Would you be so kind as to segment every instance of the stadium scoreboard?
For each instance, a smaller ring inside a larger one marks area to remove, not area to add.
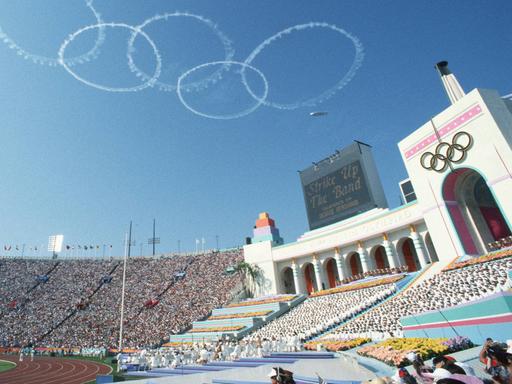
[[[371,147],[361,142],[355,142],[345,148],[301,171],[300,175],[310,230],[332,224],[377,207],[386,208],[387,204],[371,151]]]

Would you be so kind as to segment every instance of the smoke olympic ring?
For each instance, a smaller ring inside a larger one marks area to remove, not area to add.
[[[279,109],[288,110],[304,107],[313,106],[328,99],[350,82],[361,65],[364,58],[364,47],[357,37],[335,25],[324,22],[310,22],[289,27],[268,38],[256,47],[243,62],[233,61],[234,51],[231,40],[210,20],[202,16],[185,12],[178,12],[158,14],[146,20],[141,24],[135,27],[124,23],[102,22],[100,15],[92,5],[93,0],[84,0],[86,5],[93,13],[98,23],[80,28],[65,39],[59,49],[57,59],[27,53],[6,35],[0,27],[0,39],[25,59],[32,59],[34,63],[45,64],[52,66],[60,65],[77,80],[84,84],[104,91],[115,92],[133,92],[158,85],[161,90],[168,91],[176,90],[178,98],[185,108],[199,116],[215,119],[234,119],[250,114],[263,104]],[[258,69],[251,65],[255,58],[268,46],[278,39],[294,32],[315,28],[325,28],[335,31],[350,40],[354,47],[355,53],[353,61],[349,69],[337,83],[317,96],[304,101],[288,104],[274,102],[267,100],[269,86],[265,75]],[[163,82],[158,80],[161,74],[162,64],[162,58],[153,40],[142,29],[151,23],[162,20],[168,20],[169,17],[189,17],[205,24],[215,33],[224,47],[225,59],[202,64],[188,70],[179,76],[176,85]],[[128,68],[144,83],[131,87],[110,87],[92,82],[81,77],[69,67],[88,61],[98,56],[99,47],[105,40],[105,27],[116,28],[126,28],[132,32],[128,42],[127,50]],[[191,107],[185,100],[183,96],[183,91],[189,92],[206,88],[209,84],[213,84],[222,78],[222,72],[232,65],[237,65],[241,66],[242,83],[249,94],[257,103],[253,106],[239,113],[226,115],[214,115],[201,112]],[[134,50],[133,45],[136,38],[140,33],[152,47],[156,60],[155,70],[152,76],[148,75],[138,68],[134,62],[132,54]],[[98,29],[98,37],[93,48],[85,54],[72,58],[64,58],[64,54],[69,44],[80,34],[91,29]],[[264,85],[263,95],[259,98],[249,86],[245,72],[247,68],[254,70],[263,81]],[[187,84],[184,80],[192,73],[200,69],[217,65],[223,66],[207,77]],[[437,153],[431,167],[436,169],[437,161],[450,161],[455,162],[453,150],[463,150],[453,143],[446,155]]]
[[[0,39],[11,49],[15,50],[17,54],[27,60],[31,60],[37,64],[53,66],[58,66],[60,63],[58,58],[53,58],[30,53],[21,47],[15,42],[4,32],[0,25]],[[99,48],[103,43],[105,39],[104,28],[98,28],[98,36],[93,47],[89,51],[82,55],[75,57],[66,59],[66,63],[68,66],[72,66],[90,61],[92,59],[96,58],[98,54]],[[85,0],[85,4],[92,12],[98,25],[102,23],[101,14],[97,12],[93,5],[93,0]]]
[[[217,61],[215,62],[206,63],[195,67],[182,74],[178,79],[176,90],[179,99],[185,108],[197,115],[208,118],[215,119],[225,120],[238,118],[249,114],[256,110],[261,104],[263,104],[268,94],[268,83],[266,78],[262,72],[249,64],[235,61]],[[182,93],[181,84],[185,78],[193,72],[205,67],[212,66],[215,65],[240,65],[243,69],[248,68],[256,72],[260,76],[264,83],[264,90],[261,98],[254,95],[250,95],[258,101],[255,105],[243,111],[236,114],[224,115],[214,115],[203,113],[191,107],[184,99]]]
[[[347,72],[336,84],[319,95],[302,102],[290,104],[284,104],[268,101],[264,101],[264,105],[274,107],[280,109],[290,110],[306,106],[311,107],[328,99],[350,82],[361,65],[364,58],[364,51],[363,46],[359,39],[345,30],[334,25],[323,22],[311,22],[309,23],[296,25],[285,29],[268,38],[255,48],[243,63],[251,64],[256,57],[269,45],[276,40],[294,32],[314,28],[327,28],[335,31],[346,37],[353,43],[355,50],[355,54],[354,59],[350,68]],[[247,90],[251,96],[257,100],[259,99],[253,92],[247,82],[243,70],[242,73],[242,80]]]
[[[122,23],[100,23],[102,24],[89,25],[78,30],[69,36],[62,44],[58,52],[59,62],[69,74],[79,81],[85,84],[98,89],[111,92],[135,92],[154,85],[154,84],[160,75],[162,62],[157,47],[147,34],[141,30],[129,25]],[[109,87],[94,83],[84,79],[71,70],[64,58],[64,53],[68,45],[80,34],[88,30],[100,28],[105,28],[103,27],[122,28],[126,28],[134,32],[142,35],[147,41],[153,49],[156,60],[156,67],[153,76],[140,85],[132,87],[117,87],[119,88]]]
[[[148,25],[154,22],[162,20],[167,21],[169,17],[187,17],[198,20],[210,28],[216,35],[224,47],[225,54],[224,61],[228,61],[232,60],[235,51],[232,45],[232,41],[210,20],[202,16],[185,12],[174,12],[172,13],[158,14],[146,20],[141,24],[136,27],[136,29],[141,30]],[[199,81],[182,85],[182,88],[186,90],[199,90],[210,82],[214,83],[221,78],[221,72],[225,69],[225,65],[208,77]],[[128,42],[128,53],[129,67],[136,75],[144,80],[150,79],[150,77],[136,66],[133,60],[131,53],[134,41],[138,33],[133,32]],[[177,88],[176,84],[169,84],[158,80],[154,83],[163,91],[175,91]]]

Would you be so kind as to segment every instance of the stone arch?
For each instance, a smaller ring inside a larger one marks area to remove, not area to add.
[[[333,258],[327,258],[323,263],[325,274],[327,278],[328,287],[330,288],[334,288],[336,286],[336,282],[340,280],[340,277],[339,277],[335,259]]]
[[[439,259],[433,243],[431,238],[430,233],[427,232],[425,236],[424,241],[430,260],[431,263],[439,261]]]
[[[417,270],[421,269],[421,265],[418,256],[412,239],[408,237],[404,237],[399,240],[396,247],[397,251],[400,255],[405,265],[407,265],[409,272],[417,271]]]
[[[290,294],[295,294],[297,293],[297,289],[295,285],[293,274],[293,269],[289,266],[282,269],[281,274],[281,279],[282,283],[283,293]]]
[[[474,255],[488,252],[490,248],[489,243],[511,235],[511,230],[491,190],[483,177],[478,171],[468,168],[459,168],[449,173],[444,180],[442,190],[443,198],[449,214],[465,253]]]
[[[347,255],[347,260],[346,258],[348,269],[352,276],[358,275],[363,273],[363,271],[360,254],[356,252],[352,252]]]
[[[311,294],[313,292],[318,291],[318,285],[317,283],[313,264],[309,262],[305,262],[301,268],[303,273],[307,294]]]
[[[383,245],[378,245],[374,247],[373,247],[370,252],[370,257],[372,258],[375,269],[382,269],[389,268],[390,266],[387,254],[385,249]]]

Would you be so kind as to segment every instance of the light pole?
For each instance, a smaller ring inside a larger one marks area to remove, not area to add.
[[[125,292],[126,270],[127,259],[130,255],[132,223],[130,220],[129,235],[125,234],[125,247],[123,269],[122,289],[121,304],[120,324],[119,339],[119,354],[121,357],[122,353],[123,328],[124,316],[124,304]],[[119,357],[117,364],[117,370],[119,373],[121,363]]]
[[[152,254],[154,257],[155,253],[155,246],[156,244],[160,244],[160,240],[159,236],[158,239],[155,234],[155,218],[153,221],[153,237],[148,239],[148,245],[152,245]]]

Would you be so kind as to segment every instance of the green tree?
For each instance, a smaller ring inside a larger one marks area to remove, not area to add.
[[[244,292],[247,297],[253,297],[256,291],[256,288],[262,285],[263,281],[263,272],[261,268],[257,265],[248,263],[243,260],[234,266],[234,271],[241,275]]]

